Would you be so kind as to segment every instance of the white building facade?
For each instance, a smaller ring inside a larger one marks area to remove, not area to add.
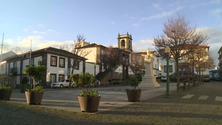
[[[38,65],[44,65],[46,66],[45,77],[40,81],[40,85],[41,85],[46,88],[50,87],[52,83],[53,83],[66,79],[68,79],[72,70],[71,68],[71,64],[73,60],[78,61],[77,65],[75,67],[73,74],[78,73],[85,72],[85,58],[81,57],[71,53],[64,50],[63,50],[50,47],[48,48],[37,50],[32,52],[31,57],[31,65],[37,66]],[[17,87],[20,83],[21,79],[26,76],[24,73],[24,68],[30,65],[30,53],[28,52],[10,58],[6,60],[6,65],[5,69],[6,75],[9,75],[11,79],[11,82],[14,87]]]

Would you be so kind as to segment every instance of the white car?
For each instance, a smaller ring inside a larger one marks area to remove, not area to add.
[[[161,76],[161,81],[166,81],[167,80],[166,76]]]
[[[59,82],[53,83],[51,84],[51,88],[56,88],[61,87],[59,88],[69,87],[69,80],[67,79],[68,80],[63,80]],[[75,87],[74,83],[71,81],[71,87]]]

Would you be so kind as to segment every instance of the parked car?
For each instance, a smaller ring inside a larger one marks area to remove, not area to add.
[[[161,76],[161,81],[166,81],[167,80],[166,76]]]
[[[59,87],[60,88],[69,87],[69,82],[70,82],[67,78],[67,80],[63,80],[59,82],[53,83],[51,84],[51,88],[58,88]],[[71,87],[75,87],[74,83],[71,81],[71,82]]]
[[[210,78],[209,75],[204,75],[203,78],[204,83],[205,81],[210,82]]]
[[[157,79],[161,79],[161,73],[159,73],[158,76],[156,76]]]

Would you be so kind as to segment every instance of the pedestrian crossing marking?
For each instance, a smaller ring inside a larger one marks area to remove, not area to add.
[[[182,98],[189,99],[195,95],[189,94],[187,95],[182,97]]]
[[[206,100],[209,96],[202,95],[197,99],[202,100]]]
[[[222,101],[222,97],[218,96],[216,96],[215,101]]]

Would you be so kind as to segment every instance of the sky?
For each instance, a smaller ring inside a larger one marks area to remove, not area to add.
[[[163,23],[167,21],[168,18],[175,17],[179,14],[185,16],[186,20],[190,22],[190,27],[196,27],[198,31],[200,31],[209,36],[210,38],[207,42],[210,47],[210,51],[218,65],[218,56],[217,52],[222,45],[222,0],[144,0],[15,0],[0,0],[1,4],[0,10],[1,14],[0,19],[0,38],[2,37],[2,33],[4,33],[4,52],[12,50],[16,50],[18,52],[24,52],[29,51],[31,41],[32,39],[32,49],[34,50],[50,46],[57,47],[74,42],[78,34],[82,34],[86,37],[86,41],[103,45],[111,45],[116,46],[118,33],[123,34],[127,33],[132,34],[133,40],[133,51],[146,51],[148,48],[154,51],[153,38],[159,35],[162,35]]]

